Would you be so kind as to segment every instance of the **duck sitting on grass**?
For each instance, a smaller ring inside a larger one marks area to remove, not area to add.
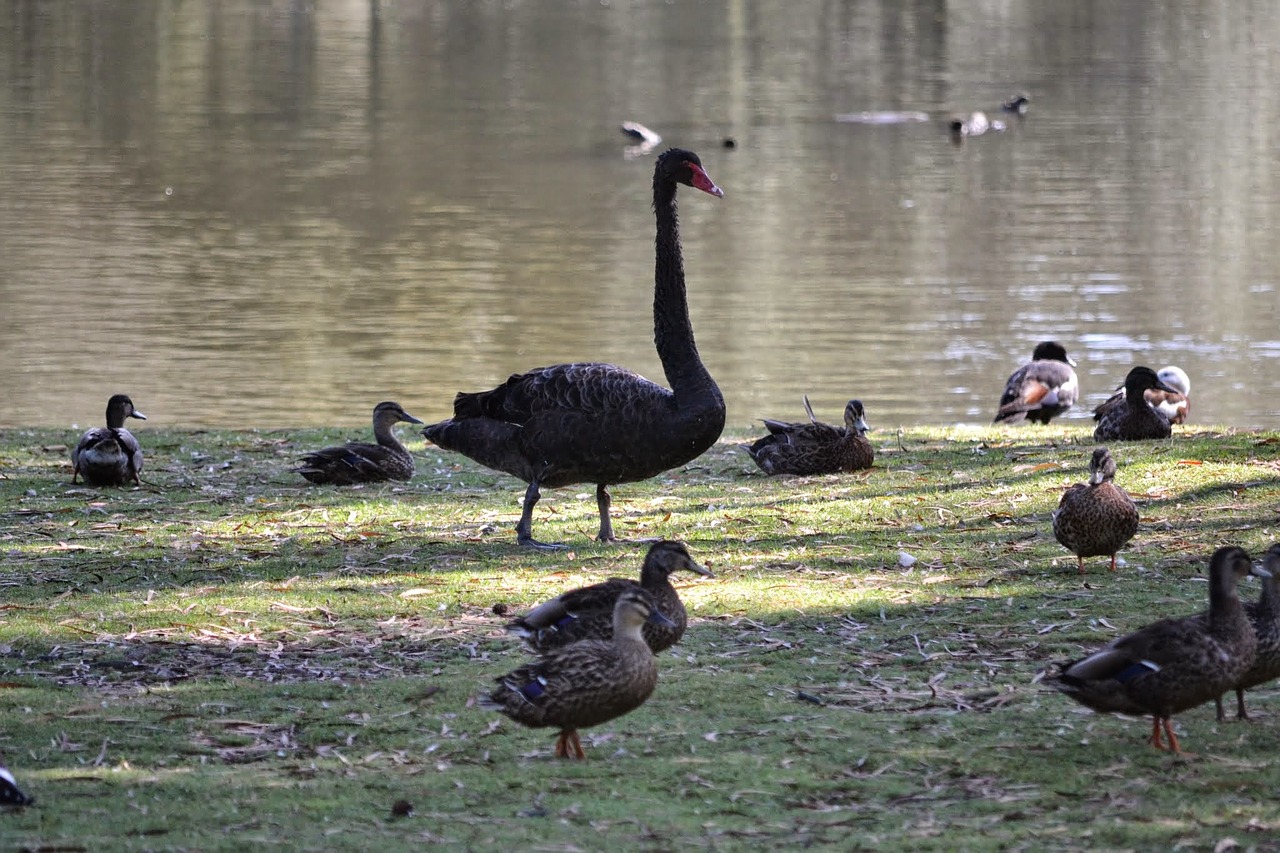
[[[305,455],[300,466],[294,470],[310,482],[318,484],[348,485],[392,480],[407,481],[412,477],[415,467],[411,454],[397,439],[392,430],[395,424],[402,422],[420,424],[424,422],[409,414],[396,402],[381,402],[373,410],[373,427],[376,443],[349,442],[343,445],[330,446]]]
[[[628,590],[642,589],[650,595],[652,603],[669,619],[669,626],[647,620],[642,626],[642,635],[654,653],[660,652],[679,642],[687,626],[687,611],[677,591],[670,582],[670,574],[684,569],[707,577],[715,576],[694,560],[682,542],[663,539],[651,546],[643,562],[639,581],[622,578],[611,578],[600,583],[570,590],[538,606],[525,615],[510,622],[506,631],[521,637],[533,650],[541,652],[584,639],[612,639],[615,607],[621,595]]]
[[[869,428],[866,422],[864,405],[858,400],[849,400],[844,411],[844,427],[838,427],[817,421],[806,395],[804,404],[810,423],[791,423],[765,419],[764,423],[770,434],[757,440],[748,448],[748,452],[761,470],[768,474],[810,475],[849,472],[870,468],[874,460],[874,449],[865,435]]]

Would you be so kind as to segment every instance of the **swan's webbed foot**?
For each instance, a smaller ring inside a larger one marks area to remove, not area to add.
[[[517,544],[523,547],[531,547],[539,550],[556,551],[565,549],[569,546],[563,543],[553,543],[543,542],[535,539],[531,536],[523,536],[517,535]]]

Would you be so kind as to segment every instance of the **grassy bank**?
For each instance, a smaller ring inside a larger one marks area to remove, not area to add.
[[[918,429],[876,436],[877,467],[858,476],[765,479],[731,435],[683,471],[614,489],[618,536],[681,538],[717,579],[677,578],[692,619],[683,643],[661,657],[659,690],[642,710],[582,734],[590,759],[574,764],[551,758],[554,731],[530,731],[474,706],[473,696],[526,656],[502,631],[495,607],[518,611],[564,588],[614,575],[636,576],[645,544],[597,545],[590,487],[550,491],[536,509],[535,536],[569,543],[569,552],[535,553],[513,545],[522,485],[414,440],[419,472],[410,483],[352,489],[314,488],[288,472],[300,452],[362,431],[139,431],[148,458],[143,489],[102,490],[70,485],[66,430],[0,429],[0,752],[39,805],[0,814],[0,846],[69,849],[407,849],[429,843],[538,849],[726,849],[809,844],[871,849],[1122,848],[1275,844],[1280,835],[1280,691],[1269,685],[1250,695],[1257,721],[1216,723],[1210,705],[1176,719],[1190,758],[1169,757],[1145,745],[1146,722],[1094,715],[1037,684],[1042,670],[1156,618],[1204,607],[1206,557],[1219,544],[1239,544],[1259,555],[1280,533],[1280,435],[1196,428],[1167,443],[1113,446],[1121,484],[1139,501],[1144,523],[1115,575],[1097,558],[1084,576],[1051,535],[1049,517],[1064,487],[1087,477],[1091,421],[1037,429]]]

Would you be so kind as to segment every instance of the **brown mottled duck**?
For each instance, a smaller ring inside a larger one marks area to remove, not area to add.
[[[1237,719],[1249,719],[1243,695],[1246,690],[1280,677],[1280,597],[1277,593],[1276,578],[1280,573],[1280,543],[1271,545],[1264,558],[1264,567],[1266,574],[1261,575],[1261,592],[1257,602],[1245,602],[1244,607],[1254,631],[1257,642],[1254,662],[1234,686],[1237,698]],[[1225,720],[1222,696],[1216,698],[1217,720]]]
[[[614,608],[622,592],[636,588],[646,591],[655,605],[671,622],[667,625],[647,621],[642,628],[644,638],[655,654],[679,642],[687,626],[687,611],[678,593],[670,581],[670,574],[684,569],[710,578],[715,576],[694,560],[683,543],[664,539],[651,545],[643,561],[639,581],[622,578],[611,578],[603,582],[570,590],[538,606],[525,615],[510,622],[506,630],[522,638],[534,651],[544,651],[583,639],[609,639],[613,636]]]
[[[138,439],[123,426],[127,417],[146,420],[146,416],[136,409],[128,395],[116,394],[109,399],[106,410],[106,427],[93,428],[84,432],[71,454],[73,466],[73,484],[78,476],[92,486],[120,486],[130,482],[140,485],[139,474],[143,466],[143,455]]]
[[[318,484],[347,485],[395,480],[408,481],[414,473],[415,467],[411,454],[395,437],[392,427],[401,422],[420,424],[424,422],[409,414],[396,402],[381,402],[374,408],[372,421],[376,443],[349,442],[345,444],[327,447],[307,454],[302,458],[301,465],[294,470],[310,482]]]
[[[1095,711],[1152,717],[1151,745],[1163,750],[1161,731],[1167,736],[1169,751],[1180,752],[1180,744],[1171,724],[1172,715],[1215,699],[1236,685],[1255,660],[1256,638],[1237,593],[1237,582],[1249,574],[1264,572],[1254,567],[1247,553],[1239,547],[1222,547],[1211,556],[1209,571],[1209,608],[1206,614],[1161,620],[1118,639],[1093,654],[1064,666],[1059,673],[1045,680],[1056,689]]]
[[[691,461],[713,445],[723,430],[726,412],[723,396],[700,358],[690,322],[676,204],[677,186],[686,185],[717,197],[723,196],[693,152],[672,148],[658,157],[653,180],[653,207],[656,218],[655,265],[653,310],[655,346],[670,388],[665,388],[627,369],[605,363],[560,364],[514,375],[493,390],[455,395],[453,418],[425,427],[422,435],[444,449],[459,452],[487,467],[508,473],[528,483],[516,532],[520,545],[544,548],[563,547],[532,538],[532,514],[543,488],[594,482],[600,521],[598,542],[616,541],[611,521],[609,485],[646,479]]]
[[[640,632],[646,620],[662,624],[671,622],[652,604],[649,595],[641,589],[628,589],[619,596],[613,612],[613,636],[611,640],[585,639],[547,651],[540,659],[496,679],[497,687],[479,700],[482,707],[498,711],[529,728],[556,727],[560,730],[555,749],[556,757],[585,758],[577,730],[600,724],[634,711],[647,700],[655,688],[658,674],[655,657]]]
[[[1053,516],[1053,532],[1057,541],[1077,556],[1079,571],[1084,572],[1085,557],[1110,556],[1110,571],[1116,570],[1116,553],[1130,541],[1138,529],[1140,513],[1127,493],[1113,482],[1117,470],[1115,461],[1106,447],[1094,449],[1090,464],[1090,478],[1087,484],[1076,483],[1065,491]]]
[[[748,449],[748,453],[765,474],[809,475],[857,471],[872,467],[875,451],[865,435],[869,428],[866,422],[864,406],[859,400],[849,400],[844,411],[844,427],[838,427],[817,421],[806,395],[803,402],[811,423],[791,423],[765,419],[764,423],[770,434],[757,440]]]

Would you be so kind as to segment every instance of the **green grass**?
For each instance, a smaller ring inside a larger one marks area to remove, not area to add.
[[[1038,429],[919,429],[876,437],[877,467],[863,475],[765,479],[732,435],[682,471],[614,489],[615,528],[621,537],[683,539],[717,579],[678,578],[692,621],[682,644],[660,657],[660,688],[641,710],[582,734],[590,759],[576,764],[552,759],[553,731],[525,729],[473,704],[492,679],[526,659],[494,610],[517,612],[567,587],[637,571],[645,543],[599,546],[590,486],[549,491],[535,513],[535,535],[571,545],[562,553],[524,551],[513,543],[523,485],[417,441],[418,475],[408,484],[342,489],[312,487],[287,471],[302,451],[360,431],[189,432],[143,429],[146,486],[122,491],[70,485],[66,430],[0,429],[0,753],[39,805],[0,813],[0,849],[168,850],[489,848],[541,850],[816,847],[848,849],[1211,849],[1223,839],[1271,850],[1280,836],[1280,692],[1269,685],[1250,694],[1256,721],[1216,723],[1210,705],[1177,717],[1187,758],[1152,751],[1146,721],[1094,715],[1040,685],[1043,670],[1156,618],[1203,608],[1207,554],[1227,542],[1259,553],[1280,536],[1280,435],[1193,429],[1169,442],[1113,445],[1122,484],[1139,502],[1144,524],[1114,576],[1098,558],[1083,576],[1051,535],[1049,517],[1065,485],[1085,479],[1092,440],[1083,422]],[[407,818],[392,814],[398,800],[414,807]]]

